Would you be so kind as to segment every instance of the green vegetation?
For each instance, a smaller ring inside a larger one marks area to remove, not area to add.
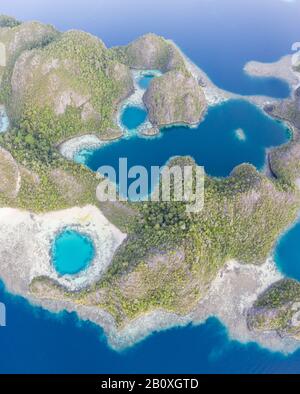
[[[282,336],[292,336],[299,339],[300,331],[300,322],[298,316],[300,312],[300,283],[291,279],[282,279],[274,284],[268,289],[260,295],[252,308],[248,313],[247,319],[249,328],[253,330],[266,331],[275,330]]]
[[[165,72],[172,70],[185,70],[185,66],[184,61],[181,55],[174,45],[162,37],[155,34],[149,33],[139,38],[128,45],[123,47],[116,47],[111,49],[111,52],[116,59],[132,68],[139,69],[154,70],[158,70]]]
[[[176,70],[172,70],[160,77],[153,80],[148,89],[144,95],[143,100],[148,110],[149,118],[153,125],[162,126],[176,124],[195,124],[199,123],[207,107],[206,100],[201,87],[195,79],[187,71],[183,72]]]
[[[290,279],[284,279],[277,282],[269,288],[262,294],[259,297],[253,306],[258,307],[277,308],[282,306],[286,304],[286,303],[300,301],[300,283],[294,280]]]
[[[194,124],[199,122],[207,106],[204,94],[201,87],[196,80],[191,74],[186,66],[183,56],[173,43],[161,37],[154,34],[146,34],[128,45],[124,47],[116,47],[111,49],[112,56],[131,68],[148,70],[153,69],[163,71],[164,75],[152,81],[143,98],[144,103],[148,110],[150,122],[154,125],[162,126],[179,123]]]
[[[0,28],[0,42],[5,45],[6,67],[0,67],[0,78],[1,84],[0,99],[2,103],[7,103],[11,95],[11,82],[15,64],[20,55],[26,51],[45,46],[46,45],[57,38],[59,34],[52,26],[43,24],[38,22],[26,22],[21,24],[15,23],[10,23],[14,25],[9,28]]]
[[[6,15],[0,15],[0,28],[8,27],[9,28],[15,27],[21,24],[21,22],[20,22],[14,18]]]
[[[13,155],[20,168],[22,175],[21,187],[16,198],[9,198],[4,193],[0,194],[0,201],[2,205],[16,206],[37,211],[44,211],[95,202],[95,190],[98,183],[95,174],[84,167],[66,161],[58,153],[56,147],[59,143],[71,137],[90,132],[97,132],[104,138],[114,138],[118,134],[114,121],[115,112],[119,101],[126,97],[132,88],[132,79],[128,68],[112,59],[110,53],[99,39],[83,32],[73,31],[62,34],[57,32],[53,27],[35,22],[20,24],[8,29],[0,29],[0,40],[5,43],[8,61],[6,67],[2,70],[1,99],[5,104],[11,122],[11,130],[0,136],[0,145]],[[74,194],[67,189],[72,187],[73,182]]]
[[[50,131],[49,140],[56,143],[62,140],[84,132],[96,132],[100,133],[115,126],[114,120],[117,104],[130,93],[132,86],[130,71],[123,65],[111,59],[109,52],[100,40],[86,33],[75,31],[69,31],[42,48],[24,53],[20,56],[15,64],[10,89],[5,101],[10,116],[14,125],[31,134],[44,133]]]
[[[139,214],[132,216],[128,227],[129,235],[127,242],[120,247],[109,270],[99,283],[78,293],[65,293],[65,297],[84,305],[93,305],[103,308],[113,314],[120,327],[129,320],[158,307],[173,312],[188,313],[205,294],[211,282],[225,262],[232,258],[247,263],[257,263],[264,262],[282,230],[295,219],[299,206],[299,199],[293,194],[282,190],[277,183],[273,183],[249,165],[241,165],[226,179],[205,178],[205,209],[197,214],[187,214],[185,204],[173,201],[168,203],[164,202],[132,204]],[[41,280],[34,283],[39,283],[39,296],[52,285]],[[188,161],[192,163],[190,158],[177,158],[177,163]]]
[[[10,153],[4,150],[0,146],[0,194],[8,198],[15,198],[18,192],[19,182],[20,173],[17,164],[13,158]]]
[[[271,151],[269,155],[269,161],[270,167],[274,175],[283,182],[290,185],[295,187],[296,182],[299,178],[300,170],[300,136],[298,131],[296,131],[293,140],[286,144]]]

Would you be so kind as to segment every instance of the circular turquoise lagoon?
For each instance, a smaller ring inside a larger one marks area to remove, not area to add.
[[[74,275],[82,271],[88,267],[92,261],[95,255],[95,250],[93,242],[90,237],[71,229],[67,229],[57,235],[52,245],[51,251],[53,264],[57,272],[61,275]]]
[[[275,250],[275,260],[278,267],[281,272],[285,275],[296,280],[300,280],[300,222],[299,222],[293,227],[285,234],[282,237],[279,241]]]
[[[154,75],[150,73],[148,74],[144,74],[139,80],[139,85],[142,89],[146,90],[149,86],[151,81],[152,81],[154,77],[155,79],[155,75]]]
[[[136,129],[145,122],[147,115],[147,111],[144,109],[140,107],[136,106],[127,106],[123,111],[121,118],[121,121],[124,127],[129,130],[134,130]]]

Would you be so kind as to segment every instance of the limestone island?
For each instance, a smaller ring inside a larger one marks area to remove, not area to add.
[[[160,77],[153,79],[139,101],[148,110],[149,124],[147,135],[157,134],[161,127],[179,124],[192,126],[202,121],[209,106],[238,96],[215,87],[206,74],[190,61],[173,42],[154,34],[146,34],[126,46],[109,48],[98,38],[82,31],[73,30],[62,33],[51,26],[36,22],[21,22],[3,15],[0,19],[0,41],[5,44],[7,64],[0,67],[0,104],[4,105],[9,121],[9,129],[0,134],[0,276],[9,292],[25,297],[32,303],[54,312],[75,311],[81,319],[87,319],[103,327],[111,346],[120,349],[135,343],[154,331],[188,323],[200,323],[215,315],[228,327],[231,337],[244,342],[255,341],[268,348],[285,352],[293,351],[300,346],[300,282],[283,278],[272,260],[272,251],[280,235],[296,221],[300,207],[300,93],[296,86],[291,97],[283,100],[250,97],[246,98],[264,107],[268,114],[288,122],[293,132],[290,142],[268,152],[268,171],[260,172],[250,164],[238,165],[227,178],[205,177],[205,209],[198,213],[186,213],[185,202],[99,202],[96,197],[99,175],[73,160],[74,153],[85,147],[99,146],[123,135],[118,123],[118,111],[125,101],[135,93],[134,74],[136,70],[159,70]],[[50,252],[53,238],[65,228],[77,229],[91,238],[95,246],[95,256],[89,268],[75,275],[59,275],[54,269]],[[294,82],[299,74],[299,65],[279,76],[283,78],[292,73]],[[176,158],[179,165],[186,163],[195,164],[191,157]],[[263,74],[268,75],[276,68],[263,65]]]

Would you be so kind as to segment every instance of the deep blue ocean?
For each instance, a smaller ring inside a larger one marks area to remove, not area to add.
[[[244,94],[264,94],[276,97],[285,97],[288,93],[288,86],[279,80],[250,78],[243,73],[243,65],[249,60],[272,61],[289,52],[292,44],[300,39],[300,1],[290,2],[282,0],[184,0],[109,0],[63,0],[26,0],[0,0],[0,12],[13,15],[21,19],[35,19],[54,24],[61,30],[73,28],[83,29],[101,37],[107,46],[124,44],[149,31],[163,35],[174,40],[193,61],[204,69],[215,83],[225,89]],[[1,283],[0,288],[0,301],[5,303],[7,311],[7,327],[0,327],[0,372],[90,373],[113,372],[191,373],[195,372],[206,373],[300,373],[300,351],[288,356],[267,351],[254,344],[243,345],[228,338],[226,328],[214,317],[198,327],[177,328],[154,334],[132,348],[120,353],[110,349],[100,328],[88,322],[79,321],[75,314],[63,313],[56,315],[30,305],[24,299],[7,294]],[[257,166],[264,164],[261,154]],[[293,248],[300,247],[295,242]]]

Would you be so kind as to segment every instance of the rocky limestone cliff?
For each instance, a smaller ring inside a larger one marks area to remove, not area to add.
[[[73,112],[68,115],[68,127],[86,130],[99,131],[113,126],[117,104],[130,94],[133,89],[133,81],[128,67],[111,58],[105,46],[101,40],[87,33],[73,30],[63,34],[57,39],[45,47],[26,51],[21,54],[14,65],[11,81],[11,92],[7,103],[10,115],[17,122],[30,123],[31,129],[45,128],[49,126],[49,117],[53,119],[52,124],[55,118],[66,114],[68,110]]]
[[[277,177],[288,182],[296,183],[300,187],[300,135],[298,130],[294,133],[296,133],[292,141],[271,151],[269,155],[269,164],[273,174]]]
[[[5,15],[1,14],[3,15],[0,15],[0,28],[7,27],[13,27],[17,26],[21,24],[18,20],[10,16]]]
[[[122,62],[132,68],[138,69],[155,70],[159,70],[162,72],[166,72],[175,69],[185,69],[183,58],[177,49],[173,44],[162,37],[155,34],[150,33],[141,37],[124,47],[116,47],[111,49],[112,53]]]
[[[207,106],[204,94],[201,87],[196,80],[191,74],[173,70],[152,81],[148,89],[144,95],[143,100],[148,110],[151,123],[156,126],[162,126],[176,124],[197,124],[202,118]]]
[[[39,22],[26,22],[21,24],[12,18],[1,16],[0,19],[0,42],[3,47],[3,57],[0,69],[0,77],[4,75],[5,70],[9,71],[16,59],[22,51],[44,45],[56,38],[59,34],[52,26],[43,24]]]

